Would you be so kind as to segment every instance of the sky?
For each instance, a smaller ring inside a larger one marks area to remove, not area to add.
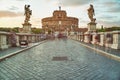
[[[87,25],[90,21],[89,17],[88,19],[87,9],[88,9],[90,4],[93,4],[95,11],[95,16],[94,16],[96,19],[97,27],[100,27],[102,25],[106,27],[119,26],[120,28],[120,0],[0,0],[0,27],[22,27],[22,25],[24,22],[25,17],[24,14],[24,4],[31,5],[30,8],[32,11],[32,15],[30,21],[31,25],[32,23],[32,27],[34,27],[41,28],[42,24],[41,23],[41,19],[47,17],[51,17],[54,10],[58,10],[59,8],[60,5],[62,10],[66,10],[67,14],[67,16],[74,17],[78,18],[79,20],[79,27],[87,27]]]

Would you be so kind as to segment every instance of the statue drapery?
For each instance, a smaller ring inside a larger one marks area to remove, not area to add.
[[[91,22],[95,22],[96,18],[93,18],[93,16],[95,16],[94,8],[92,4],[90,4],[90,8],[88,10],[88,16],[91,21]]]
[[[32,14],[32,10],[30,10],[30,5],[25,5],[24,10],[25,8],[25,14],[24,12],[25,18],[25,23],[29,23],[30,19],[30,17]]]

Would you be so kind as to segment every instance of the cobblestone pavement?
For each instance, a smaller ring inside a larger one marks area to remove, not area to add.
[[[94,53],[94,51],[85,47],[84,47],[77,43],[79,43],[79,42],[71,40],[56,40],[52,41],[48,41],[24,52],[23,52],[12,57],[0,62],[0,80],[120,80],[120,62],[115,61],[107,58],[98,54]],[[54,59],[52,59],[56,57],[62,57],[56,60]],[[62,59],[63,56],[64,57],[63,60]],[[65,58],[66,57],[68,58]]]
[[[1,57],[8,54],[15,52],[24,48],[16,47],[11,47],[9,48],[4,50],[0,50],[0,57]]]
[[[17,51],[27,48],[25,46],[24,48],[19,46],[17,47],[11,47],[7,49],[1,50],[0,51],[0,57],[4,56],[8,54],[10,54]],[[37,43],[30,43],[28,47],[29,47],[39,44],[39,42]]]
[[[98,49],[103,50],[101,51],[108,52],[109,53],[120,57],[120,50],[118,49],[119,50],[115,49],[114,49],[102,46],[96,45],[91,44],[78,41],[81,43],[95,48]]]

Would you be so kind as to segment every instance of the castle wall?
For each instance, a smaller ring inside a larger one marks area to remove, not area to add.
[[[60,30],[71,29],[71,26],[73,28],[77,28],[78,26],[78,18],[72,17],[67,17],[67,15],[66,11],[62,10],[57,10],[53,12],[53,16],[51,17],[47,17],[42,19],[42,28],[45,29],[54,29],[55,31]]]

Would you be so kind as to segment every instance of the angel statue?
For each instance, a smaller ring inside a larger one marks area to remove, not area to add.
[[[94,8],[92,4],[90,4],[90,8],[88,10],[88,17],[90,18],[91,22],[95,22],[96,18],[93,18],[93,16],[95,16]]]
[[[24,12],[25,18],[25,23],[29,23],[30,19],[30,17],[32,14],[32,10],[30,10],[30,5],[25,5],[24,10],[25,8],[25,14]]]

